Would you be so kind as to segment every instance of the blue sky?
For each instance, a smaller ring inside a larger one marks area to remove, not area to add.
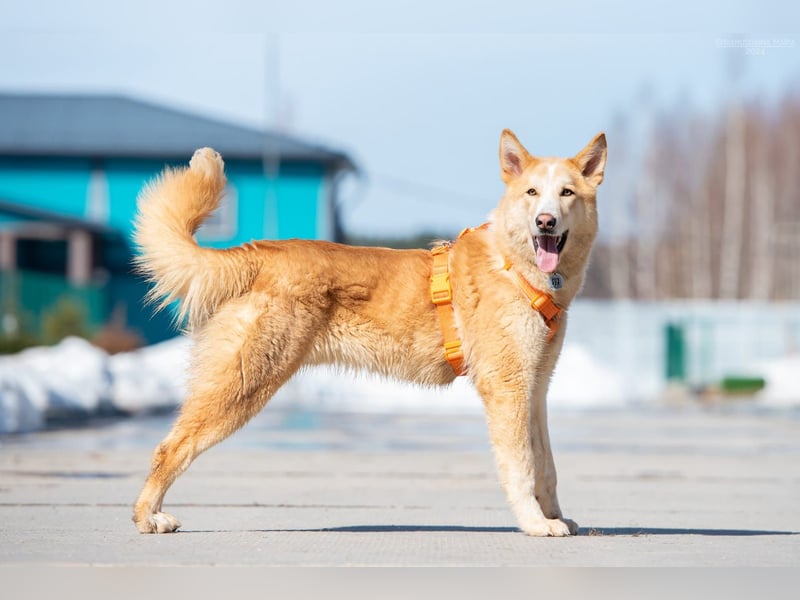
[[[346,187],[345,222],[355,232],[382,235],[425,229],[445,232],[480,223],[502,193],[497,162],[499,131],[510,126],[534,154],[563,155],[575,153],[599,130],[611,130],[618,119],[641,123],[645,104],[699,111],[712,117],[730,100],[756,97],[768,102],[788,88],[800,89],[800,37],[785,28],[800,30],[800,9],[764,2],[653,2],[643,16],[633,17],[629,5],[616,1],[603,2],[601,15],[587,2],[570,3],[569,11],[512,0],[503,3],[407,1],[389,4],[348,1],[294,5],[251,2],[104,2],[89,0],[64,3],[33,1],[7,7],[0,28],[0,89],[122,93],[245,124],[274,127],[349,152],[365,172],[362,182]],[[763,55],[747,55],[743,49],[724,47],[725,39],[785,40],[789,47],[768,47]],[[615,139],[609,134],[609,174],[614,170]],[[731,65],[738,65],[739,79],[731,77]]]

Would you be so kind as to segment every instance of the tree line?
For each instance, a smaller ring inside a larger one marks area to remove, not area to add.
[[[610,131],[608,180],[612,185],[600,193],[601,231],[584,291],[585,296],[652,300],[677,298],[702,299],[800,300],[800,96],[794,92],[770,104],[754,101],[733,105],[712,119],[691,114],[680,106],[657,115],[645,126],[633,127],[623,119]]]

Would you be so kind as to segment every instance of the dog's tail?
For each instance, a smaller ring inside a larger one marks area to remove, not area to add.
[[[203,324],[225,300],[245,293],[252,285],[259,268],[247,246],[221,250],[199,247],[193,235],[202,223],[219,205],[226,182],[222,157],[211,148],[203,148],[196,151],[187,168],[167,168],[159,177],[144,188],[138,197],[138,213],[135,223],[134,240],[140,251],[135,261],[139,271],[155,284],[148,294],[148,301],[160,300],[158,308],[163,308],[176,300],[181,300],[178,320],[182,322],[188,317],[188,328],[193,329]]]

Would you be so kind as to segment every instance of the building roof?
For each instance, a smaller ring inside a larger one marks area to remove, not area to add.
[[[0,98],[0,155],[117,157],[187,159],[198,147],[211,146],[228,158],[262,159],[266,151],[278,155],[282,160],[320,162],[333,169],[355,169],[352,161],[344,154],[277,133],[261,131],[121,96],[111,95],[58,95],[1,93]]]
[[[22,223],[29,222],[34,230],[43,225],[49,228],[56,228],[60,230],[83,230],[94,234],[112,237],[120,237],[121,233],[116,229],[104,224],[72,217],[53,212],[30,207],[25,205],[0,199],[0,215],[9,216],[18,220],[12,222],[11,228],[18,232],[28,229]],[[0,231],[5,228],[6,224],[0,223]]]

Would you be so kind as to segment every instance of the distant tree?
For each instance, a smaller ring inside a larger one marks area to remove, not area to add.
[[[626,224],[631,237],[600,235],[583,295],[595,297],[621,297],[626,290],[635,299],[710,298],[775,300],[800,299],[800,131],[800,99],[796,93],[788,93],[778,102],[770,105],[748,101],[731,108],[721,117],[696,115],[682,105],[650,116],[651,126],[637,129],[638,140],[631,135],[618,138],[627,146],[640,148],[638,159],[629,155],[621,162],[609,161],[609,171],[620,169],[626,172],[615,176],[618,184],[601,196],[601,203],[610,191],[615,196],[606,202],[632,207],[610,219],[616,228]]]

